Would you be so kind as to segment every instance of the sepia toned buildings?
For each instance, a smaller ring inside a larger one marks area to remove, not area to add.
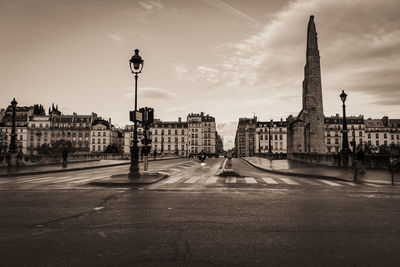
[[[177,121],[163,121],[155,119],[153,124],[150,127],[149,133],[151,140],[151,151],[156,151],[158,155],[176,155],[188,157],[196,156],[203,153],[209,156],[215,156],[217,151],[222,150],[223,152],[222,139],[218,139],[218,135],[216,131],[215,118],[202,112],[198,114],[194,113],[188,114],[187,121],[183,121],[179,117]],[[129,153],[132,144],[133,132],[133,127],[127,126],[124,133],[125,138],[124,147],[124,153]],[[143,138],[143,128],[139,125],[138,132],[138,138],[139,140]]]
[[[257,116],[252,118],[240,118],[238,124],[235,141],[235,151],[237,156],[242,157],[267,154],[270,153],[276,153],[285,154],[287,147],[287,123],[281,119],[280,121],[257,121]]]

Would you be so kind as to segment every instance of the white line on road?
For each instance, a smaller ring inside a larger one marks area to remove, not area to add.
[[[308,184],[313,185],[321,185],[315,181],[305,180],[307,179],[302,179],[301,181]]]
[[[75,181],[71,182],[71,184],[74,184],[85,183],[89,181],[96,180],[104,180],[108,178],[112,178],[109,176],[104,176],[100,177],[94,177],[86,179]]]
[[[262,178],[262,180],[268,184],[277,184],[279,183],[274,180],[275,179],[269,178]]]
[[[334,186],[338,186],[336,187],[341,186],[343,186],[337,183],[325,180],[321,180],[321,182],[322,182],[329,185]]]
[[[206,184],[215,183],[217,182],[218,178],[219,177],[214,176],[213,177],[209,177],[205,182]]]
[[[300,185],[298,183],[288,178],[278,178],[288,184],[293,185]]]
[[[173,177],[175,178],[171,178],[165,181],[164,184],[169,184],[174,183],[182,179],[184,177]]]
[[[246,182],[246,183],[251,184],[255,184],[258,182],[252,177],[246,177],[244,178]]]
[[[194,183],[201,179],[203,177],[199,176],[194,176],[196,177],[193,177],[184,182],[185,183]]]
[[[385,187],[382,185],[380,185],[368,183],[363,183],[366,185],[376,187]]]
[[[236,183],[236,177],[227,177],[226,181],[224,182],[227,183]]]

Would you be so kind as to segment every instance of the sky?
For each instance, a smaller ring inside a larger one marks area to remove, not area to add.
[[[348,96],[346,103],[348,115],[363,115],[367,118],[380,118],[386,115],[392,118],[400,118],[400,1],[394,0],[302,0],[296,1],[280,0],[95,0],[0,0],[0,107],[5,108],[14,97],[23,106],[42,104],[47,108],[54,102],[64,114],[90,114],[94,112],[121,128],[129,123],[129,111],[134,109],[134,78],[130,71],[128,62],[136,47],[144,60],[144,67],[138,81],[138,107],[154,107],[156,117],[165,120],[185,119],[188,113],[204,112],[216,118],[218,132],[223,136],[225,149],[233,146],[238,118],[257,116],[259,120],[284,120],[291,114],[296,115],[301,111],[302,83],[304,76],[307,26],[310,15],[314,15],[320,51],[324,114],[330,116],[341,112],[340,92],[344,89]]]

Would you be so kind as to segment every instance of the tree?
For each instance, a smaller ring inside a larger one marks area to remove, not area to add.
[[[50,154],[52,152],[52,148],[49,148],[51,147],[47,144],[42,144],[38,150],[38,153],[41,154]]]
[[[104,153],[109,153],[120,154],[121,152],[121,148],[116,144],[109,144],[104,151]]]
[[[60,154],[64,152],[65,151],[69,152],[67,153],[73,152],[73,147],[71,142],[63,139],[56,141],[52,147],[52,153],[56,154]]]

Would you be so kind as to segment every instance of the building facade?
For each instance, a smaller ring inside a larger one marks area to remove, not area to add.
[[[384,145],[388,146],[393,145],[400,145],[400,119],[390,119],[386,116],[381,119],[373,119],[369,118],[365,120],[365,130],[366,140],[367,144],[373,147],[378,147]]]
[[[343,118],[336,114],[336,116],[324,117],[325,129],[326,153],[330,154],[339,153],[342,148],[342,142]],[[349,142],[354,140],[356,142],[356,146],[365,143],[365,128],[364,117],[360,115],[361,116],[354,116],[346,117],[347,126],[348,132],[348,140]]]
[[[90,152],[94,152],[99,153],[104,152],[109,145],[114,145],[118,146],[119,144],[118,137],[118,133],[115,127],[111,124],[111,120],[107,121],[100,118],[99,119],[95,119],[92,123],[90,134]]]
[[[255,153],[255,135],[257,124],[257,117],[254,116],[254,118],[239,118],[239,120],[235,138],[235,144],[236,156],[240,157],[244,157],[253,156]]]
[[[217,149],[217,141],[215,118],[209,115],[204,115],[204,113],[196,114],[192,113],[187,116],[187,121],[183,121],[179,117],[177,121],[163,121],[155,119],[153,124],[150,127],[148,135],[151,140],[151,151],[156,151],[158,155],[178,155],[187,157],[192,156],[196,156],[203,153],[209,156],[215,156]],[[130,149],[132,145],[133,133],[133,126],[126,126],[124,133],[124,153],[130,153]],[[139,123],[138,130],[138,146],[140,147],[143,145],[139,142],[143,137],[143,128]]]
[[[281,119],[280,121],[258,122],[256,123],[255,138],[254,146],[255,146],[254,150],[255,154],[278,153],[287,153],[287,123]]]
[[[63,140],[71,142],[74,152],[79,153],[90,152],[90,141],[92,122],[97,119],[97,114],[93,113],[90,115],[78,115],[74,112],[73,115],[59,115],[55,113],[50,114],[51,122],[51,143],[52,147],[57,141]]]

